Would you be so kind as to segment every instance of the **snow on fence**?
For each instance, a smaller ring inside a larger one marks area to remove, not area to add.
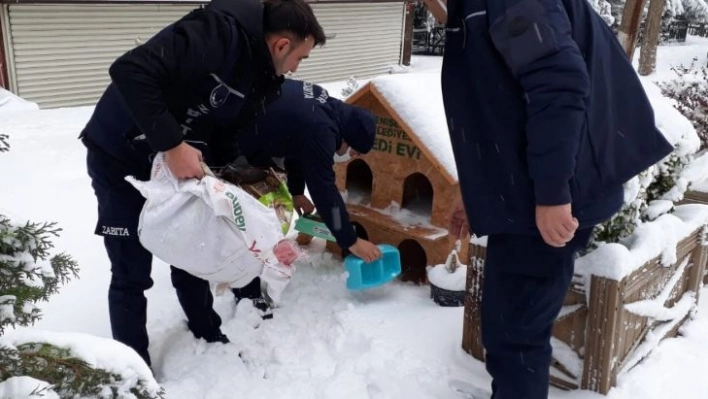
[[[683,201],[680,203],[690,203],[703,204],[708,205],[708,192],[702,191],[706,189],[702,187],[701,191],[695,190],[690,190],[685,193]],[[704,272],[703,283],[708,285],[708,257],[706,257],[705,274]]]
[[[554,328],[552,343],[554,360],[551,369],[551,384],[564,389],[586,389],[605,394],[616,384],[617,377],[629,371],[650,353],[662,339],[675,336],[696,306],[703,281],[708,253],[706,237],[708,218],[708,207],[701,205],[683,205],[677,207],[674,214],[663,216],[637,232],[622,244],[606,244],[579,259],[576,268],[576,275]],[[477,240],[470,243],[462,346],[465,351],[481,361],[485,359],[481,340],[480,317],[485,249],[484,241]]]

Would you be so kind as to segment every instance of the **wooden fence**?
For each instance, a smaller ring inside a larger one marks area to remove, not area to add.
[[[605,394],[616,384],[618,375],[630,370],[652,351],[661,339],[677,335],[678,330],[685,321],[697,300],[703,282],[708,255],[704,240],[705,228],[701,227],[677,245],[677,261],[669,267],[662,266],[659,256],[619,281],[592,275],[589,280],[589,290],[584,284],[574,284],[567,294],[563,308],[555,324],[552,341],[554,349],[554,360],[551,370],[551,383],[558,387],[568,389],[582,388]],[[467,280],[467,295],[465,305],[462,348],[478,360],[484,360],[484,351],[481,340],[481,310],[483,270],[486,248],[471,243]],[[651,318],[643,312],[648,302],[667,309],[675,316],[668,320]],[[556,352],[564,355],[556,357]]]

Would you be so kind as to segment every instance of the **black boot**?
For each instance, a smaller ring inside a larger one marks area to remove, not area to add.
[[[232,291],[235,297],[236,303],[243,299],[248,299],[252,300],[253,304],[261,313],[261,317],[265,320],[273,318],[272,310],[267,301],[263,296],[261,289],[261,282],[259,277],[256,277],[255,279],[245,286],[241,288],[232,288]]]
[[[219,330],[216,333],[208,335],[201,336],[201,335],[194,334],[197,339],[203,339],[208,343],[216,343],[218,342],[224,344],[230,343],[230,341],[226,335],[224,334]]]

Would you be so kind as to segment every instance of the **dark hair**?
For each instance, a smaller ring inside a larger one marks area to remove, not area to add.
[[[303,0],[264,0],[264,31],[266,34],[290,32],[296,35],[299,39],[303,40],[312,35],[314,39],[314,45],[324,45],[326,41],[326,37],[323,29],[317,20],[311,7]]]

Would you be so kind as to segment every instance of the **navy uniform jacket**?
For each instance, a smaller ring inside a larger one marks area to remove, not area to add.
[[[442,77],[444,101],[465,206],[473,232],[479,235],[509,233],[538,234],[535,224],[535,205],[572,204],[573,212],[583,226],[591,226],[612,216],[621,207],[623,183],[668,155],[672,148],[655,126],[653,110],[636,74],[611,30],[585,0],[449,0]]]
[[[357,236],[349,218],[343,199],[336,186],[335,174],[333,168],[335,151],[339,149],[343,140],[360,153],[367,153],[373,145],[375,133],[375,119],[373,114],[367,110],[346,104],[336,98],[330,97],[325,89],[315,84],[287,79],[282,86],[282,95],[266,108],[265,112],[259,117],[253,131],[242,133],[239,137],[239,148],[242,155],[246,156],[251,164],[266,164],[272,158],[284,158],[289,190],[294,195],[303,194],[306,186],[321,217],[336,239],[339,246],[346,249],[356,242]]]
[[[264,103],[277,96],[282,79],[276,75],[269,52],[265,44],[262,25],[263,4],[256,0],[214,0],[206,8],[193,11],[180,20],[164,29],[150,40],[125,54],[114,62],[109,71],[112,81],[97,105],[93,115],[81,135],[91,144],[124,164],[133,166],[149,164],[151,154],[157,151],[166,151],[185,141],[200,149],[209,164],[219,166],[234,160],[233,145],[238,128],[254,121],[256,113],[264,108]]]

